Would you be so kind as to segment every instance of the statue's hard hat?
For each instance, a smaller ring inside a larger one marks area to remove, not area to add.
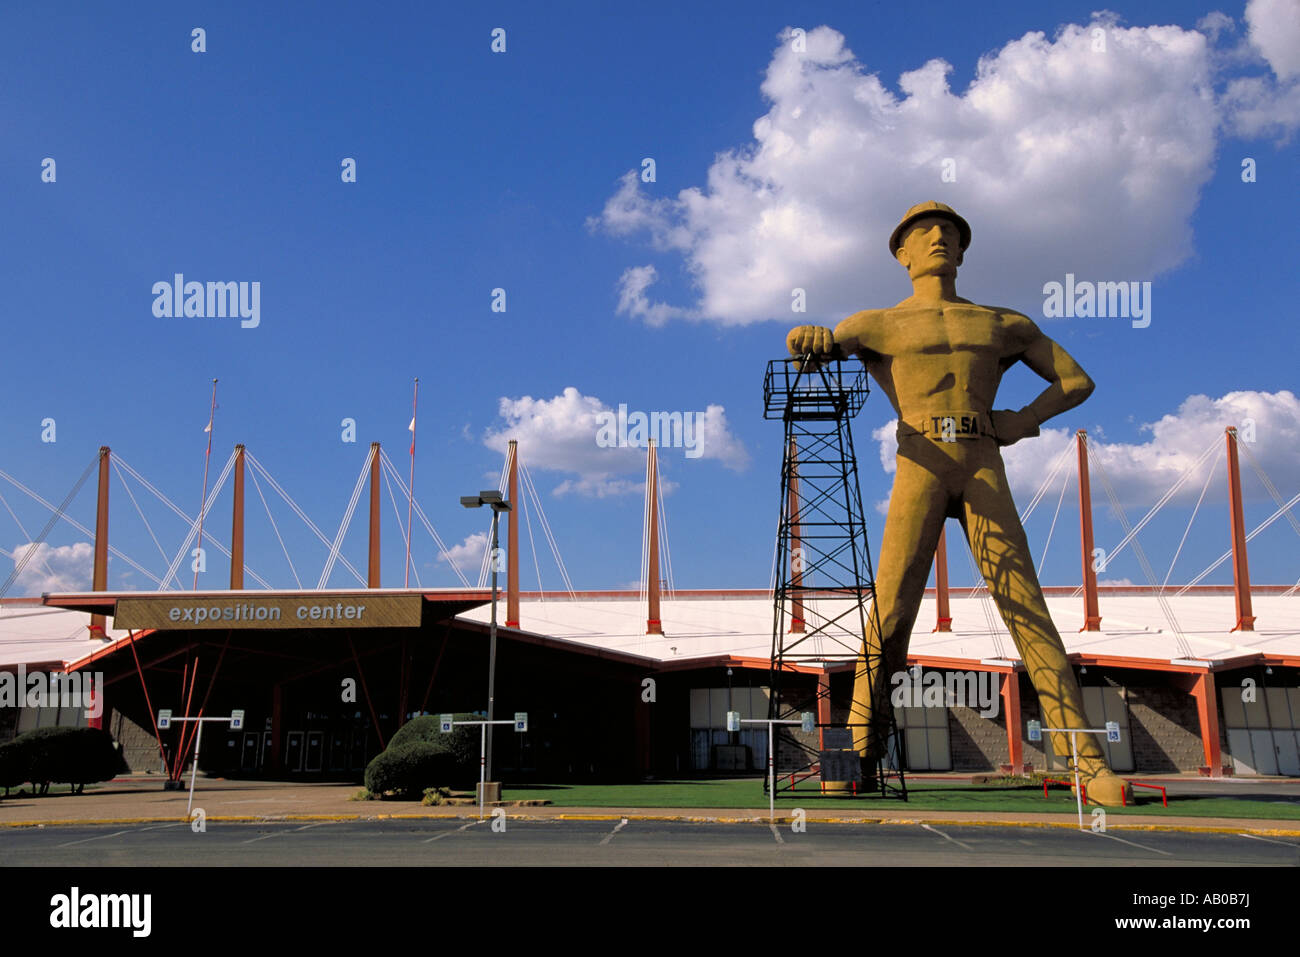
[[[929,201],[915,205],[909,209],[892,233],[889,240],[890,255],[895,255],[909,226],[917,220],[931,216],[947,219],[957,226],[960,237],[959,248],[964,252],[970,244],[971,230],[967,221],[948,205],[935,201]]]

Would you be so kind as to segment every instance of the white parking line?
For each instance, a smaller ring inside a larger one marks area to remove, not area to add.
[[[105,835],[100,835],[88,838],[70,842],[64,844],[58,845],[59,849],[78,845],[93,841],[115,837],[129,832],[129,829]]]
[[[429,843],[444,838],[453,834],[462,832],[482,822],[478,821],[472,821],[464,825],[454,831],[446,831],[438,834],[422,842],[423,843]]]
[[[953,838],[941,831],[926,824],[922,824],[922,827],[927,830],[939,835],[949,841],[962,847],[967,850],[974,850],[969,845]]]
[[[1276,840],[1242,832],[1237,835],[1237,836],[1273,843],[1295,848],[1300,847],[1300,845],[1285,841]]]
[[[1167,856],[1174,856],[1172,853],[1151,847],[1139,844],[1110,834],[1097,831],[1087,831],[1097,836],[1114,840],[1124,843],[1137,848]]]
[[[784,844],[784,841],[777,827],[774,823],[769,823],[769,827],[778,844]]]
[[[291,831],[280,831],[260,836],[260,837],[240,842],[242,844],[248,844],[290,833]],[[298,832],[319,826],[327,822],[316,822],[294,829],[292,832]]]
[[[601,846],[607,845],[620,830],[628,824],[628,819],[624,817],[616,827],[600,841]]]
[[[190,822],[175,822],[171,823],[155,825],[139,829],[141,832],[159,829],[163,829],[187,825]]]

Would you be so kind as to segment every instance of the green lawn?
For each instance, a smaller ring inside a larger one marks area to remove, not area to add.
[[[547,799],[553,806],[634,809],[709,808],[766,808],[768,801],[761,779],[726,779],[718,780],[668,781],[623,785],[544,785],[505,788],[504,800]],[[1076,800],[1066,788],[1052,788],[1045,800],[1041,787],[997,785],[990,786],[952,785],[925,782],[909,787],[907,804],[895,799],[820,794],[812,782],[806,791],[777,793],[777,810],[801,807],[812,814],[818,809],[851,809],[867,813],[883,806],[916,810],[1038,813],[1075,811]],[[1105,809],[1108,815],[1126,814],[1300,820],[1300,803],[1233,797],[1187,795],[1169,798],[1169,808],[1163,808],[1157,791],[1139,793],[1137,806]]]

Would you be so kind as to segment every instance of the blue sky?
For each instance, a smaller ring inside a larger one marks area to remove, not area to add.
[[[1090,4],[610,4],[316,5],[308,18],[297,8],[169,3],[6,10],[0,32],[0,277],[6,293],[6,414],[0,420],[0,469],[57,503],[104,443],[191,514],[200,500],[211,378],[220,378],[212,472],[242,441],[332,539],[371,441],[380,441],[405,476],[412,379],[421,379],[415,493],[445,541],[472,553],[487,516],[458,508],[457,497],[495,484],[503,438],[518,435],[575,587],[620,587],[638,579],[643,468],[638,450],[597,448],[591,418],[604,409],[709,413],[703,456],[663,450],[669,536],[678,587],[755,587],[768,583],[778,500],[781,425],[761,419],[762,372],[793,324],[834,324],[854,309],[893,304],[911,291],[884,243],[908,205],[939,198],[969,217],[975,235],[957,284],[963,296],[1024,311],[1074,356],[1098,384],[1091,399],[1006,456],[1022,508],[1076,427],[1090,430],[1135,522],[1225,425],[1255,420],[1254,454],[1286,500],[1300,490],[1295,318],[1300,106],[1300,9],[1294,1],[1118,3],[1096,18]],[[1119,318],[1044,319],[1042,285],[1070,273],[1087,280],[1152,282],[1150,326]],[[154,316],[152,287],[179,272],[188,280],[260,283],[260,321]],[[890,483],[889,404],[875,391],[854,426],[874,551]],[[88,585],[87,538],[64,524],[11,594]],[[1170,580],[1185,583],[1228,547],[1222,461]],[[1251,542],[1252,579],[1289,585],[1300,579],[1300,550],[1285,518]],[[1205,479],[1202,470],[1141,537],[1162,579]],[[115,476],[112,541],[157,576],[167,565]],[[1068,490],[1042,574],[1045,585],[1078,583],[1077,510]],[[294,579],[251,487],[248,565],[279,587]],[[270,503],[303,582],[315,584],[327,553],[281,502]],[[29,542],[49,515],[6,482],[0,486],[29,537],[2,511],[0,545],[9,553]],[[168,560],[186,529],[132,485]],[[424,585],[458,583],[419,528],[412,549]],[[385,491],[385,585],[401,585],[402,541]],[[1020,408],[1043,386],[1023,366],[1007,375],[998,407]],[[1275,510],[1250,468],[1243,468],[1249,528]],[[1027,528],[1036,553],[1043,547],[1060,486],[1053,487]],[[1109,548],[1122,534],[1096,489],[1097,544]],[[356,518],[343,551],[356,566],[365,561],[364,521]],[[1147,581],[1131,555],[1120,556],[1102,579]],[[111,587],[148,587],[148,580],[115,559]],[[213,555],[199,586],[223,587],[228,566]],[[93,523],[93,482],[69,511]],[[229,537],[229,488],[209,524]],[[970,582],[964,548],[951,552],[955,582]],[[559,584],[539,536],[543,586]],[[790,311],[793,287],[806,289],[806,313]],[[537,585],[525,534],[524,587]],[[356,183],[341,181],[343,158],[356,159]],[[206,52],[192,51],[192,28],[206,30]],[[342,441],[344,418],[356,420],[356,443]],[[55,159],[55,182],[41,180],[44,158]],[[505,29],[505,52],[490,50],[496,27]],[[56,442],[42,441],[44,419],[56,421]],[[1226,563],[1205,581],[1230,582]],[[337,568],[330,584],[356,584]]]

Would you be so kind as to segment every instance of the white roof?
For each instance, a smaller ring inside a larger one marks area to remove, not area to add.
[[[91,614],[47,607],[34,603],[15,603],[0,605],[0,668],[10,668],[20,665],[42,665],[74,662],[104,648],[109,642],[90,638]],[[111,619],[106,631],[110,639],[128,636],[127,630],[111,627]]]
[[[1069,653],[1174,662],[1192,658],[1225,663],[1263,653],[1300,657],[1300,595],[1254,595],[1255,632],[1231,632],[1235,617],[1234,597],[1230,594],[1165,596],[1172,623],[1159,599],[1149,594],[1101,595],[1101,632],[1080,632],[1084,622],[1082,597],[1047,595],[1048,609]],[[646,603],[635,598],[616,600],[520,600],[520,630],[602,649],[647,657],[663,662],[722,656],[768,658],[771,653],[774,606],[770,597],[664,599],[659,610],[664,635],[645,635]],[[986,594],[972,598],[966,589],[950,594],[951,632],[934,632],[937,604],[931,595],[923,600],[908,650],[911,657],[960,659],[975,663],[992,659],[1019,661],[1019,654],[991,599]],[[845,603],[819,599],[805,603],[810,630],[824,617],[842,613]],[[815,640],[799,650],[815,654],[837,654],[844,650],[840,641]],[[484,624],[490,619],[490,604],[460,614],[459,619]],[[497,618],[504,621],[504,597]]]
[[[1220,594],[1192,594],[1160,600],[1150,594],[1101,594],[1101,632],[1083,632],[1082,597],[1048,593],[1047,606],[1069,653],[1170,662],[1193,658],[1224,664],[1262,654],[1300,658],[1300,594],[1254,594],[1255,632],[1231,632],[1236,607],[1230,590]],[[646,603],[634,597],[551,597],[544,600],[525,594],[520,603],[521,631],[590,648],[638,656],[664,663],[728,656],[767,659],[771,652],[774,603],[760,592],[669,598],[661,602],[662,635],[645,635]],[[75,662],[104,648],[107,642],[89,638],[89,613],[45,607],[37,599],[0,604],[0,667]],[[1020,657],[991,599],[955,589],[950,597],[951,633],[933,632],[937,607],[932,592],[923,600],[909,648],[913,658],[946,658],[976,663],[989,660],[1018,661]],[[843,644],[814,637],[800,651],[839,657],[854,641],[853,632],[846,632]],[[822,599],[805,602],[809,627],[847,607],[843,602]],[[461,620],[485,625],[490,619],[489,603],[457,616]],[[114,628],[110,617],[107,632],[112,640],[127,636],[127,630]],[[498,622],[504,621],[504,592],[498,608]],[[1171,624],[1163,606],[1168,606],[1174,620]]]

